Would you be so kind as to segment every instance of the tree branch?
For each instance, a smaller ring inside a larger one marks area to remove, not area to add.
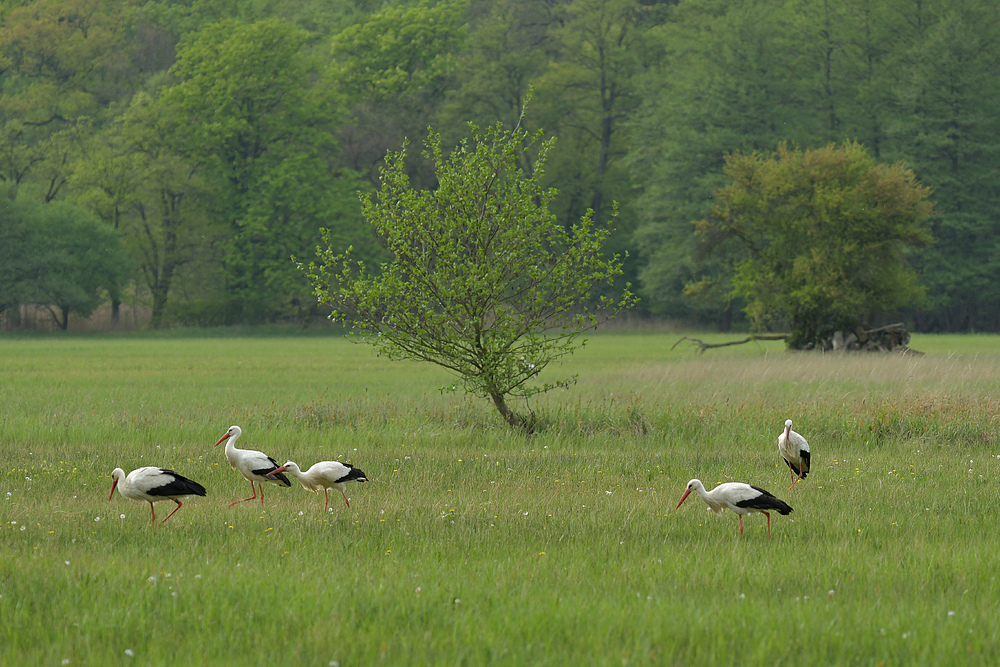
[[[684,336],[675,343],[671,348],[672,351],[681,341],[686,340],[691,341],[699,347],[699,354],[703,354],[707,349],[711,349],[743,344],[753,341],[764,340],[784,340],[788,338],[790,334],[753,334],[741,340],[713,344],[704,342],[698,339]]]

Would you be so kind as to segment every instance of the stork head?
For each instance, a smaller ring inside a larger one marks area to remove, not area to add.
[[[349,463],[343,463],[350,470],[345,481],[367,482],[368,480],[366,474],[361,469],[356,467]]]
[[[786,436],[791,432],[792,426],[793,423],[791,419],[787,419],[785,422],[785,432]]]
[[[112,499],[117,486],[120,480],[126,476],[122,468],[115,468],[112,473],[113,481],[111,492],[109,496],[109,501]]]
[[[214,446],[217,446],[230,438],[237,438],[241,434],[241,430],[239,426],[234,425],[229,428],[224,436],[217,441]]]
[[[697,479],[690,480],[682,497],[678,503],[675,509],[679,508],[691,492],[699,487],[704,488],[702,482]]]
[[[296,476],[302,473],[298,465],[293,461],[287,461],[286,463],[267,474],[272,475],[284,472],[289,472]]]

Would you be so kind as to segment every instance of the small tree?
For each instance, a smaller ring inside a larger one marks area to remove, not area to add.
[[[717,201],[707,218],[695,223],[704,253],[723,254],[729,261],[734,296],[746,298],[746,313],[758,328],[783,318],[790,328],[789,347],[800,348],[838,330],[854,330],[872,313],[918,304],[925,296],[913,270],[906,265],[905,253],[909,247],[933,241],[924,223],[931,213],[928,189],[918,184],[913,172],[900,165],[880,165],[856,142],[809,151],[793,150],[782,144],[774,155],[738,154],[728,156],[725,171],[732,182],[716,194]],[[688,285],[688,291],[697,291],[698,286]]]
[[[507,405],[509,397],[528,396],[565,383],[530,385],[550,361],[573,351],[577,336],[635,303],[628,288],[617,298],[602,296],[588,303],[593,291],[622,273],[618,256],[602,257],[601,248],[611,229],[595,227],[589,214],[568,229],[557,222],[547,207],[556,192],[538,185],[551,140],[542,142],[530,177],[517,166],[540,137],[518,128],[507,132],[499,123],[483,132],[471,123],[472,141],[464,140],[448,158],[443,154],[439,135],[429,132],[424,155],[433,161],[438,185],[434,190],[413,190],[405,169],[406,150],[389,154],[380,174],[381,188],[375,197],[363,196],[363,212],[391,257],[375,275],[363,264],[329,247],[329,235],[323,236],[327,247],[318,249],[320,264],[311,263],[307,271],[320,301],[332,305],[331,319],[347,322],[368,335],[366,340],[391,358],[430,361],[455,373],[469,392],[490,399],[510,426],[531,427]]]

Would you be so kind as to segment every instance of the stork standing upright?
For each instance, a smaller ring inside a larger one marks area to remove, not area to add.
[[[364,482],[368,481],[364,472],[350,464],[341,463],[336,461],[321,461],[312,465],[307,471],[303,472],[294,461],[288,461],[274,472],[288,472],[298,479],[302,486],[308,491],[316,493],[323,488],[325,495],[325,503],[324,512],[328,507],[328,490],[333,487],[341,492],[349,508],[350,504],[345,491],[347,482],[353,481]]]
[[[783,515],[789,514],[794,509],[762,488],[743,483],[733,482],[720,484],[711,491],[707,491],[700,479],[691,479],[675,510],[679,508],[692,490],[697,492],[707,505],[710,511],[720,515],[727,508],[739,515],[740,534],[743,534],[743,516],[752,513],[763,513],[767,518],[768,536],[771,540],[769,511],[776,511]]]
[[[109,502],[113,497],[116,487],[127,499],[150,502],[151,511],[151,525],[155,525],[155,510],[152,503],[169,500],[176,502],[176,507],[161,523],[170,518],[182,505],[179,498],[191,495],[206,496],[206,491],[203,486],[169,469],[152,466],[145,466],[134,470],[126,475],[123,469],[115,468],[112,472],[113,482]]]
[[[792,419],[786,419],[784,431],[778,436],[777,443],[779,454],[789,467],[793,488],[797,481],[806,477],[810,469],[810,449],[805,437],[792,430]]]
[[[260,489],[260,498],[262,507],[264,502],[263,482],[268,482],[287,487],[292,486],[287,477],[277,470],[278,466],[274,459],[256,450],[237,449],[234,444],[242,432],[240,426],[232,425],[214,446],[226,441],[225,455],[231,467],[239,472],[245,479],[251,483],[252,496],[230,503],[229,508],[238,503],[256,499],[255,481]]]

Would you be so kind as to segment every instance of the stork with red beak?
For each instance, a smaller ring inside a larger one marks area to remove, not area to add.
[[[169,469],[152,466],[146,466],[134,470],[126,475],[123,469],[115,468],[112,473],[113,481],[109,502],[113,497],[116,488],[128,499],[149,502],[151,509],[151,525],[155,525],[155,510],[152,503],[169,500],[176,502],[176,507],[161,523],[170,518],[182,505],[180,498],[191,495],[206,496],[206,491],[203,486]]]
[[[792,488],[800,480],[806,477],[810,469],[810,449],[805,437],[792,430],[792,420],[788,419],[785,423],[785,430],[778,436],[777,443],[779,454],[788,466],[792,480]]]
[[[294,461],[288,461],[274,472],[278,473],[286,471],[298,479],[303,487],[308,491],[317,493],[320,489],[324,490],[325,498],[324,512],[328,507],[328,489],[333,488],[341,492],[348,507],[351,507],[345,491],[347,482],[355,481],[362,482],[368,481],[364,472],[348,463],[347,464],[336,461],[321,461],[314,464],[304,473]]]
[[[740,533],[743,534],[743,516],[753,513],[763,513],[767,518],[768,536],[771,540],[769,511],[776,511],[783,515],[789,514],[794,509],[762,488],[743,483],[733,482],[720,484],[711,491],[707,491],[699,479],[690,480],[684,493],[677,506],[678,509],[692,491],[696,491],[708,506],[708,509],[716,514],[722,514],[723,510],[728,508],[739,516]]]
[[[259,485],[261,505],[264,501],[263,482],[268,482],[290,488],[291,484],[284,474],[277,470],[278,466],[276,460],[256,450],[247,450],[235,448],[234,444],[241,434],[241,428],[235,425],[230,427],[214,446],[226,441],[225,455],[231,467],[239,472],[245,479],[251,483],[252,496],[241,500],[234,501],[228,506],[255,499],[257,491],[255,484]]]

